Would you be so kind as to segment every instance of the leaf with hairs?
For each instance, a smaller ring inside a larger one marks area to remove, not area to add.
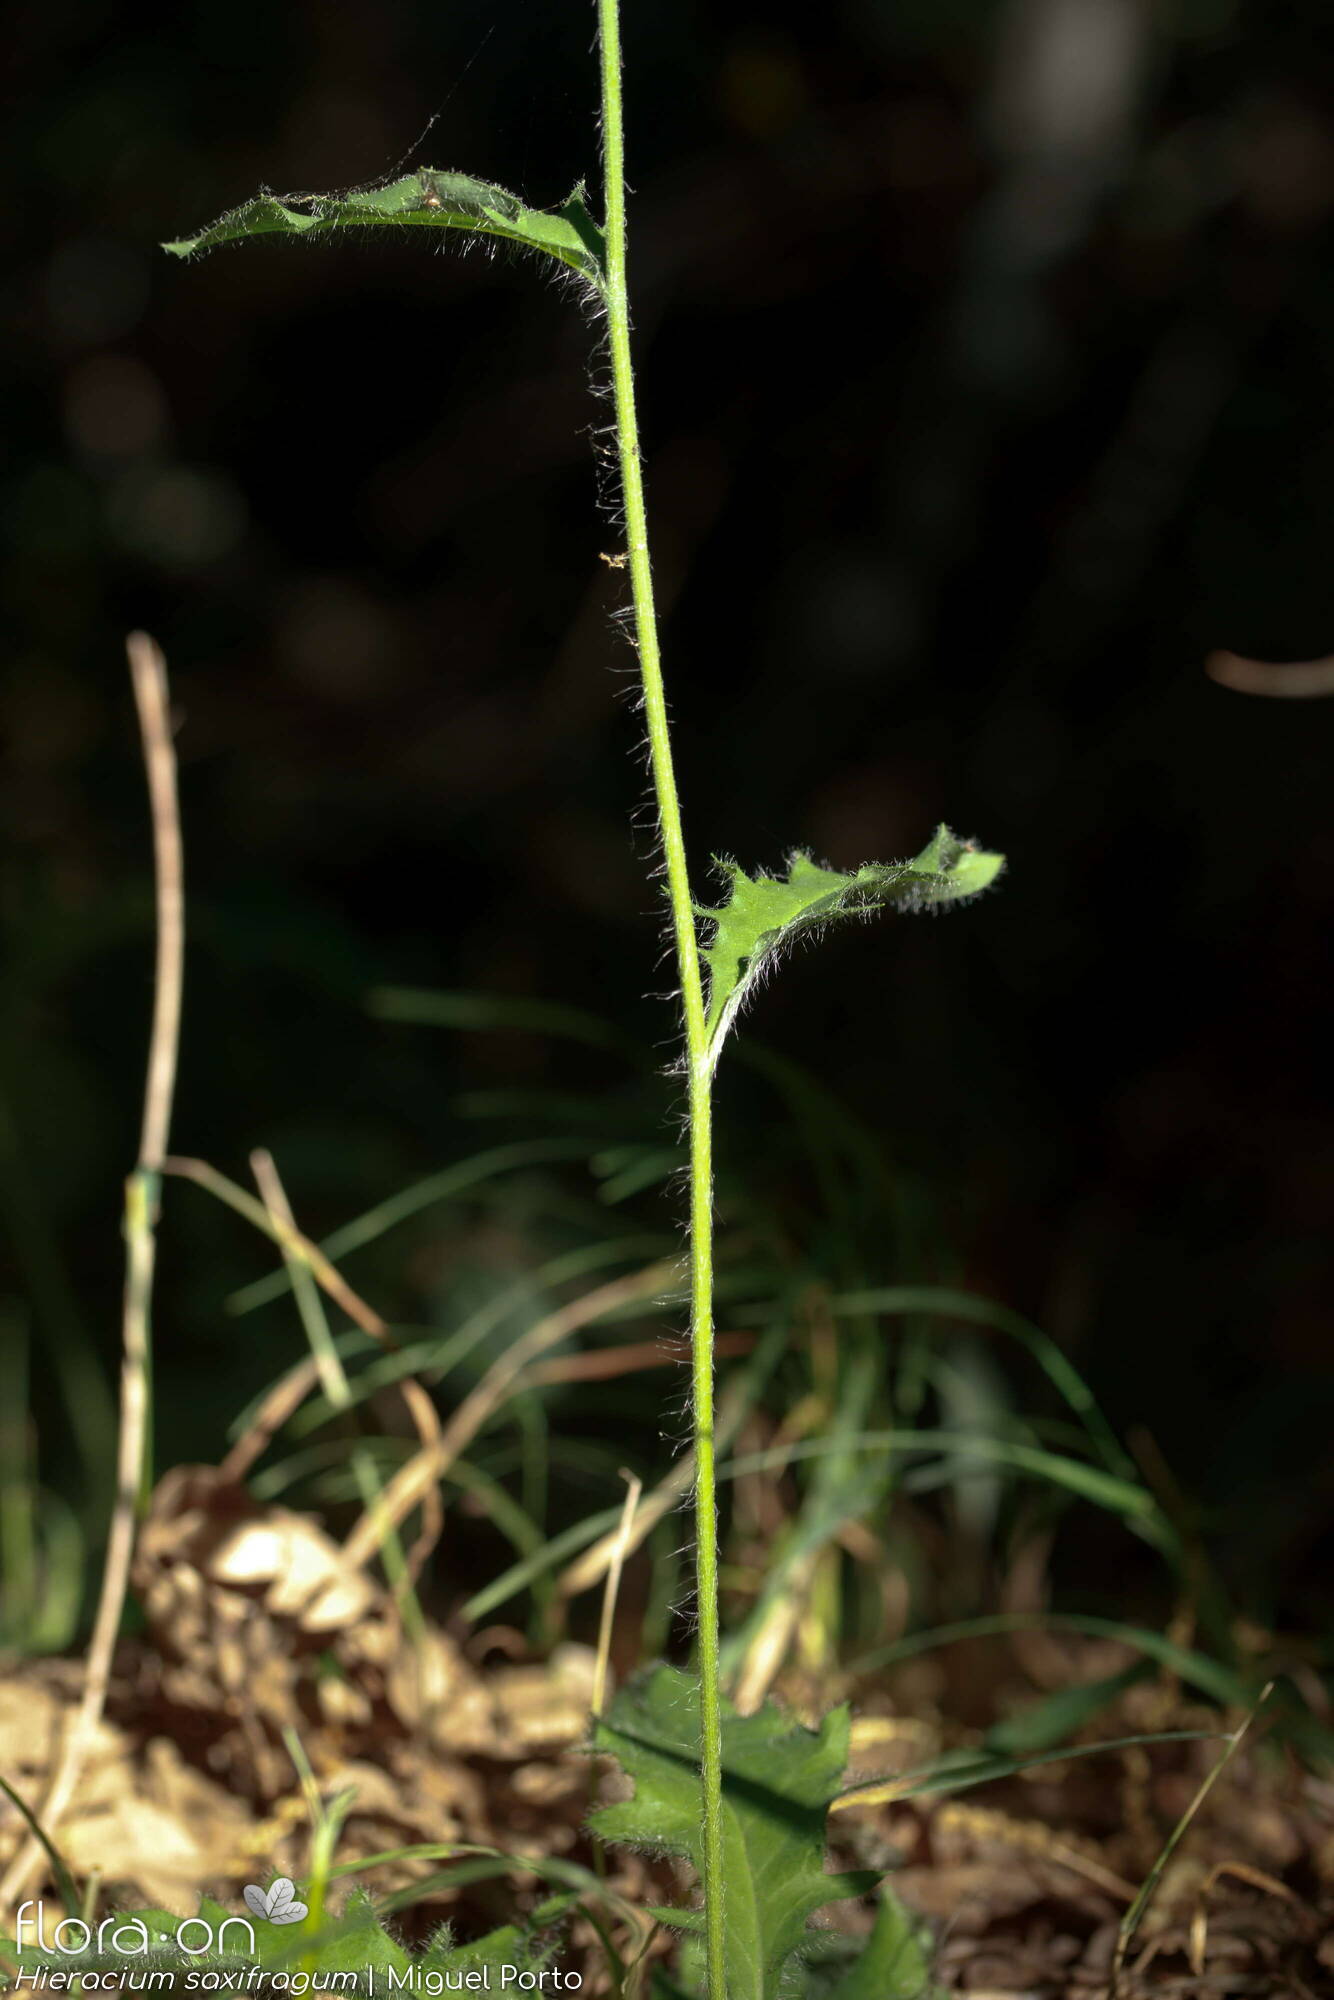
[[[459,173],[422,169],[385,184],[336,194],[275,196],[265,190],[195,234],[163,245],[172,254],[184,258],[251,237],[274,234],[307,237],[342,229],[376,226],[454,229],[508,241],[540,252],[573,271],[601,291],[604,282],[605,250],[603,235],[585,205],[583,186],[576,187],[559,207],[549,211],[529,208],[502,188]]]
[[[885,908],[912,910],[943,906],[973,897],[994,884],[1003,867],[1003,857],[957,837],[943,824],[915,859],[895,864],[865,864],[852,874],[821,867],[800,851],[790,857],[786,876],[748,875],[734,862],[719,863],[730,888],[725,905],[698,913],[713,921],[712,936],[702,952],[709,969],[708,1025],[710,1064],[714,1066],[734,1018],[780,953],[797,936],[841,917],[870,914]]]
[[[826,1873],[825,1817],[847,1759],[849,1716],[845,1707],[825,1717],[815,1732],[790,1722],[771,1705],[742,1718],[724,1702],[722,1741],[728,2000],[774,2000],[790,1960],[804,1947],[809,1916],[831,1901],[868,1894],[879,1878],[873,1873]],[[662,1664],[620,1691],[609,1715],[597,1723],[593,1748],[614,1755],[635,1785],[634,1799],[602,1808],[590,1820],[599,1837],[655,1852],[683,1855],[702,1873],[703,1824],[698,1690],[690,1676]],[[688,1929],[697,1927],[694,1911],[655,1913]]]
[[[822,2000],[930,2000],[930,1996],[943,1994],[943,1989],[933,1986],[930,1963],[930,1934],[920,1920],[912,1915],[886,1885],[881,1885],[878,1913],[872,1933],[853,1963],[824,1995]],[[815,1983],[808,1979],[808,1989]]]
[[[362,1975],[393,1971],[401,1978],[413,1964],[406,1950],[388,1933],[379,1917],[374,1897],[362,1887],[353,1887],[339,1918],[325,1923],[311,1941],[312,1954],[320,1972],[350,1972]],[[268,1956],[264,1948],[271,1943],[276,1957],[283,1949],[280,1935],[257,1927],[262,1959]],[[287,1946],[286,1953],[290,1956],[293,1947]]]
[[[474,1941],[457,1945],[448,1926],[441,1927],[432,1937],[420,1961],[421,1972],[428,1977],[434,1972],[447,1980],[450,1991],[502,1988],[514,1984],[513,1978],[505,1978],[505,1970],[536,1973],[551,1956],[552,1944],[540,1942],[540,1933],[548,1927],[540,1921],[544,1913],[540,1910],[525,1927],[505,1925]],[[479,1980],[468,1983],[469,1974],[480,1974]]]

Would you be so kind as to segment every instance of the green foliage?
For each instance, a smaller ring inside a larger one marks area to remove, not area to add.
[[[800,852],[790,858],[786,877],[748,876],[736,863],[720,863],[731,889],[723,907],[698,913],[713,920],[712,938],[703,953],[709,969],[707,1026],[710,1064],[715,1067],[724,1039],[737,1014],[784,947],[802,933],[840,917],[871,914],[885,908],[916,910],[964,901],[994,884],[1003,867],[1003,857],[959,838],[942,824],[922,852],[912,860],[893,864],[866,864],[850,875],[820,866]]]
[[[544,1927],[540,1910],[531,1924],[525,1927],[506,1925],[469,1944],[457,1945],[448,1926],[444,1926],[433,1935],[420,1962],[422,1971],[443,1973],[451,1976],[451,1985],[456,1991],[460,1975],[480,1973],[483,1979],[483,1990],[504,1989],[503,1968],[518,1966],[531,1971],[539,1970],[551,1952],[535,1941]]]
[[[789,1722],[770,1703],[752,1716],[740,1717],[725,1704],[722,1735],[722,1784],[727,2000],[768,2000],[781,1992],[809,1937],[808,1918],[829,1902],[870,1893],[879,1878],[869,1872],[826,1873],[826,1815],[847,1759],[849,1713],[844,1707],[825,1717],[815,1732]],[[690,1676],[661,1665],[621,1691],[608,1716],[597,1723],[593,1747],[614,1755],[635,1785],[634,1799],[599,1809],[591,1823],[601,1837],[651,1851],[685,1856],[702,1874],[703,1800],[700,1772],[700,1709],[698,1689]],[[688,1930],[698,1929],[700,1913],[685,1908],[655,1911],[661,1919]]]
[[[827,1966],[842,1973],[827,1985],[820,1975],[824,1968],[818,1962],[808,1967],[806,1981],[808,2000],[930,2000],[944,1992],[931,1982],[929,1933],[886,1888],[882,1887],[877,1917],[869,1940],[859,1948],[840,1938],[843,1951],[831,1954]]]
[[[164,248],[183,259],[225,244],[263,235],[309,236],[340,229],[382,226],[461,230],[508,241],[538,251],[564,265],[601,290],[604,281],[605,249],[602,232],[588,212],[580,185],[556,210],[530,209],[503,188],[457,173],[423,169],[387,184],[334,195],[258,195],[194,235],[165,244]]]

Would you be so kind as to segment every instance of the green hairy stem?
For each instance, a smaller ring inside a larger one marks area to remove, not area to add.
[[[722,1773],[717,1511],[714,1433],[712,1116],[712,1077],[705,997],[661,667],[635,404],[626,267],[626,220],[619,0],[598,0],[604,164],[604,222],[606,233],[606,308],[635,630],[650,749],[652,777],[664,855],[684,1021],[689,1105],[692,1412],[696,1458],[696,1573],[703,1831],[702,1852],[709,2000],[725,2000]]]

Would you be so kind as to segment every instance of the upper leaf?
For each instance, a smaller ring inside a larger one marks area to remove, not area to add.
[[[925,849],[913,860],[892,864],[866,864],[850,875],[820,866],[800,851],[790,858],[786,877],[748,876],[735,862],[719,864],[730,883],[730,896],[721,908],[698,913],[713,920],[713,933],[702,953],[709,967],[708,1031],[710,1068],[715,1066],[726,1035],[739,1010],[784,947],[800,933],[847,915],[869,915],[884,907],[913,910],[961,902],[992,885],[1004,867],[1004,857],[957,837],[942,823]]]
[[[306,236],[339,229],[381,226],[457,229],[507,240],[545,253],[601,289],[605,278],[605,243],[603,233],[587,210],[581,185],[555,210],[530,209],[503,188],[458,173],[425,168],[383,185],[336,194],[276,196],[265,191],[192,236],[165,244],[163,248],[182,258],[249,237],[270,234]]]
[[[740,1717],[725,1704],[722,1742],[726,1951],[728,2000],[774,2000],[788,1962],[802,1945],[811,1913],[831,1901],[867,1893],[879,1878],[873,1873],[825,1873],[826,1815],[847,1759],[849,1716],[845,1707],[824,1718],[816,1732],[785,1720],[770,1703],[752,1716]],[[636,1786],[633,1800],[599,1809],[590,1822],[602,1838],[686,1856],[702,1873],[703,1816],[698,1692],[693,1679],[672,1667],[660,1666],[620,1691],[608,1717],[598,1721],[593,1747],[614,1754]],[[679,1920],[689,1925],[693,1912],[681,1911]]]

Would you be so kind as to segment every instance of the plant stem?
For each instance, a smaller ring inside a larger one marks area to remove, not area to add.
[[[665,862],[685,1029],[690,1137],[690,1244],[692,1311],[692,1397],[696,1468],[696,1559],[706,1953],[709,2000],[725,2000],[717,1523],[714,1442],[712,1098],[703,985],[660,659],[635,404],[626,268],[626,223],[619,0],[598,0],[604,166],[608,330],[631,587],[653,783]]]
[[[156,1251],[155,1229],[177,1068],[184,958],[184,885],[175,752],[171,729],[166,663],[154,640],[136,631],[126,642],[140,724],[153,827],[157,936],[153,1016],[138,1161],[125,1186],[126,1269],[122,1313],[123,1349],[116,1494],[79,1708],[41,1812],[46,1829],[52,1834],[75,1791],[106,1701],[116,1640],[124,1607],[148,1459],[150,1326]],[[0,1904],[20,1898],[41,1855],[32,1842],[18,1852],[0,1885]]]

